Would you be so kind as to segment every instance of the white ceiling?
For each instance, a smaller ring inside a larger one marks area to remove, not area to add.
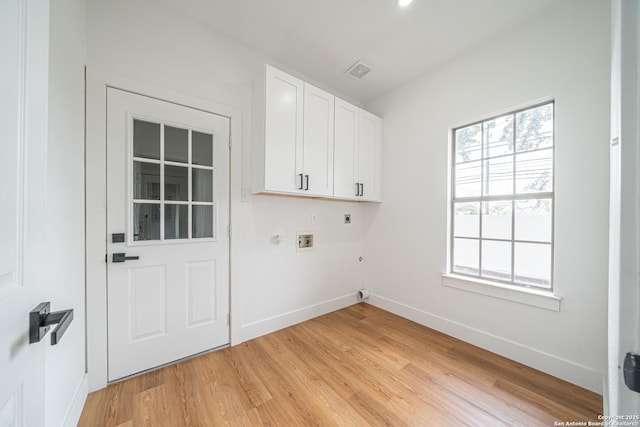
[[[561,0],[415,0],[409,7],[401,9],[391,0],[152,0],[272,58],[286,66],[358,100],[365,102],[484,42],[507,33]],[[344,70],[360,59],[375,69],[359,82],[344,75]]]

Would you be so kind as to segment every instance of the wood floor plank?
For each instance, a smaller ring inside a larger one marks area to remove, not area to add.
[[[424,426],[550,426],[556,421],[595,421],[602,412],[602,399],[599,395],[366,304],[358,304],[235,346],[208,354],[113,384],[89,395],[79,423],[80,427],[197,426]]]

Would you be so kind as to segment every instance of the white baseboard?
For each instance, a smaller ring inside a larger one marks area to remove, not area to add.
[[[536,349],[474,328],[390,299],[372,294],[367,303],[413,321],[479,347],[580,386],[600,394],[603,394],[603,373],[597,371],[590,368]]]
[[[80,383],[77,388],[71,404],[65,417],[63,425],[65,427],[74,427],[78,424],[86,399],[88,395],[88,375],[84,374]]]
[[[358,302],[355,293],[322,302],[268,318],[242,325],[239,332],[238,336],[234,337],[232,344],[233,346],[260,336],[265,335],[298,323],[356,304]]]

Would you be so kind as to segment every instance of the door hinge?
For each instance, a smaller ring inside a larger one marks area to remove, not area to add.
[[[230,324],[230,313],[228,313],[227,316],[227,326],[231,325]]]
[[[108,254],[105,254],[105,263],[108,263]]]
[[[230,223],[227,227],[227,231],[228,237],[231,237],[232,235],[232,226]]]

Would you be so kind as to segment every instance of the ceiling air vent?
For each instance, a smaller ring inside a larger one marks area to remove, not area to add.
[[[372,67],[366,64],[361,61],[357,61],[357,62],[347,69],[344,73],[353,78],[359,80],[363,78],[371,71],[372,71]]]

